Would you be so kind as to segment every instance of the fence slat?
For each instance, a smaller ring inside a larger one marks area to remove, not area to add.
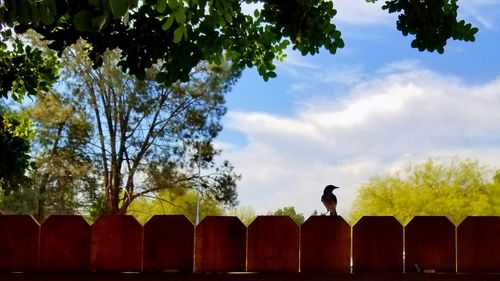
[[[39,238],[40,226],[32,216],[12,215],[2,215],[0,218],[0,271],[5,271],[16,272],[20,271],[24,272],[29,271],[36,271],[38,267],[38,256]]]
[[[311,216],[301,227],[300,271],[303,272],[349,272],[350,258],[351,234],[351,227],[341,216]]]
[[[105,215],[96,220],[91,229],[91,269],[101,271],[132,272],[136,272],[141,271],[142,255],[142,226],[137,222],[133,216],[117,215]]]
[[[437,272],[455,272],[455,226],[447,217],[441,216],[430,216],[426,217],[418,216],[413,218],[405,228],[405,258],[406,256],[405,268],[407,272],[412,272],[429,270],[433,270]]]
[[[353,270],[356,272],[403,272],[403,227],[394,217],[386,216],[367,216],[360,219],[353,227]]]
[[[457,263],[458,272],[468,273],[469,272],[500,272],[500,217],[467,217],[457,228]]]
[[[194,225],[183,215],[155,215],[144,225],[144,271],[180,271],[189,272],[193,271],[194,255]]]
[[[279,271],[298,272],[299,268],[299,227],[289,216],[259,216],[248,226],[248,248],[247,271],[254,272]]]
[[[195,257],[195,272],[245,272],[246,244],[246,226],[236,217],[221,217],[209,216],[204,218],[200,224],[196,228]]]
[[[55,271],[67,271],[71,270],[75,271],[87,271],[90,267],[90,242],[91,238],[90,231],[90,226],[82,216],[51,216],[41,225],[40,240],[40,270]]]

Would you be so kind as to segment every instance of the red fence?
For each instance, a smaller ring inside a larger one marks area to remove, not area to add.
[[[394,217],[364,217],[352,227],[340,217],[312,216],[300,227],[287,216],[260,216],[246,228],[236,217],[207,217],[196,227],[183,216],[155,216],[142,227],[132,216],[103,216],[90,226],[81,216],[52,216],[40,225],[30,216],[1,216],[0,218],[0,271],[9,272],[69,271],[134,272],[166,271],[199,272],[351,272],[408,272],[421,271],[425,272],[466,273],[476,272],[489,273],[500,273],[500,217],[469,217],[456,227],[445,217],[416,217],[404,228]]]

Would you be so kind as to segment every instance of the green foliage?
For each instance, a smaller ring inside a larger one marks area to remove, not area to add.
[[[8,193],[4,191],[0,190],[0,210],[3,210],[6,214],[13,215],[29,215],[36,214],[38,205],[38,193],[30,187],[22,186],[13,191]]]
[[[228,216],[234,216],[238,217],[241,222],[246,226],[247,226],[257,217],[253,209],[249,206],[244,207],[240,206],[232,208],[226,210],[225,215]]]
[[[13,36],[11,30],[6,30],[0,33],[0,97],[5,99],[10,95],[16,102],[21,102],[26,94],[33,96],[41,92],[48,91],[57,77],[58,71],[58,61],[56,56],[42,53],[42,51],[27,44],[19,38]],[[0,189],[4,189],[7,193],[16,188],[26,180],[25,174],[30,165],[30,141],[33,137],[34,133],[31,127],[31,122],[27,116],[9,112],[2,108],[0,114]],[[7,44],[7,40],[12,40]],[[0,32],[2,27],[0,23]]]
[[[494,194],[498,194],[500,186],[499,182],[494,180],[491,183],[488,179],[488,170],[479,165],[478,161],[455,159],[448,165],[440,164],[430,160],[418,165],[409,167],[405,173],[373,178],[367,183],[360,187],[358,196],[353,204],[350,222],[355,223],[360,217],[367,215],[385,215],[394,216],[404,224],[408,223],[413,216],[446,216],[453,222],[457,224],[467,216],[482,215],[500,215],[499,203]]]
[[[0,107],[0,189],[3,189],[8,195],[11,191],[16,189],[27,180],[25,172],[30,166],[30,142],[33,137],[34,132],[29,118],[25,115],[10,111]]]
[[[0,66],[0,96],[6,98],[10,92],[13,99],[19,102],[22,100],[25,94],[32,96],[44,91],[48,91],[57,78],[58,70],[58,61],[56,56],[48,54],[44,54],[40,49],[27,45],[18,37],[13,40],[11,48],[4,42],[12,38],[12,33],[8,30],[0,33]]]
[[[185,215],[190,221],[194,223],[196,218],[196,213],[197,195],[195,191],[191,190],[178,190],[169,190],[161,192],[155,196],[140,198],[132,203],[128,209],[127,214],[133,215],[138,221],[144,224],[154,215]],[[219,216],[224,214],[223,205],[219,202],[201,195],[200,200],[200,221],[207,216]]]
[[[415,35],[415,39],[411,42],[411,46],[422,51],[426,50],[431,52],[436,51],[442,54],[448,39],[453,38],[454,40],[475,41],[475,35],[479,30],[463,20],[457,20],[458,13],[457,12],[458,7],[457,0],[425,1],[392,0],[385,2],[383,9],[391,13],[399,13],[397,24],[397,29],[401,31],[404,36],[411,34]]]
[[[252,15],[242,13],[241,1],[231,0],[141,0],[89,0],[85,1],[55,0],[38,1],[34,0],[4,0],[0,6],[0,25],[13,26],[18,34],[32,28],[51,41],[50,48],[59,52],[81,39],[85,39],[92,47],[90,57],[96,66],[101,66],[103,53],[108,49],[119,48],[122,52],[119,63],[125,71],[144,79],[147,70],[160,60],[164,83],[169,86],[179,80],[186,82],[192,70],[202,61],[219,64],[224,55],[228,55],[240,69],[255,66],[265,80],[276,77],[274,61],[283,59],[285,47],[291,45],[304,55],[318,53],[322,47],[333,54],[345,44],[333,20],[337,12],[332,1],[314,0],[250,0],[245,2],[264,4]],[[397,26],[404,34],[415,34],[416,38],[412,44],[416,49],[442,52],[448,38],[473,41],[477,29],[462,21],[458,21],[456,0],[438,1],[413,1],[393,0],[386,2],[385,9],[392,13],[401,13]]]
[[[279,209],[273,212],[271,212],[267,215],[284,216],[288,216],[293,220],[299,225],[303,224],[305,220],[304,215],[296,212],[295,207],[291,206],[287,207],[285,207],[281,209]]]
[[[36,168],[30,175],[32,189],[36,191],[38,196],[37,212],[33,213],[39,221],[43,221],[49,214],[70,214],[87,213],[96,196],[94,191],[97,185],[96,172],[93,168],[89,158],[81,152],[89,142],[89,138],[92,127],[87,117],[83,111],[69,104],[69,100],[56,93],[48,93],[39,96],[35,104],[26,110],[36,125],[37,135],[33,142],[34,151],[33,160]]]
[[[23,181],[16,181],[16,185],[3,186],[3,195],[0,201],[0,207],[10,214],[26,214],[33,215],[41,222],[48,216],[52,214],[88,214],[102,195],[98,192],[97,185],[96,173],[87,157],[81,153],[82,147],[88,144],[89,133],[91,126],[82,111],[77,110],[58,94],[54,93],[48,93],[38,96],[35,104],[22,111],[18,116],[23,116],[24,126],[13,127],[9,122],[8,129],[15,128],[14,135],[20,135],[22,140],[31,140],[32,149],[31,158],[25,159],[32,167],[27,174],[22,168]],[[2,115],[12,121],[12,113]],[[22,165],[11,165],[18,168]],[[1,171],[9,172],[8,168]],[[2,156],[8,155],[6,151]],[[29,141],[26,145],[30,148]]]
[[[9,3],[3,1],[0,5],[0,15],[8,22],[11,20],[16,20],[23,24],[29,23],[50,25],[54,23],[55,18],[54,17],[57,12],[57,7],[56,0],[46,0],[42,1],[30,0],[17,0]]]

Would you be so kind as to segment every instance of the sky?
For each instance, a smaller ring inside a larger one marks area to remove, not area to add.
[[[457,157],[474,159],[494,170],[500,167],[500,38],[500,0],[459,0],[459,16],[480,29],[475,42],[449,41],[444,54],[421,52],[410,47],[412,36],[405,37],[395,28],[396,16],[381,10],[381,4],[370,4],[362,0],[333,0],[339,14],[333,19],[347,45],[333,56],[323,49],[318,55],[305,57],[291,50],[287,51],[287,59],[277,65],[277,78],[265,82],[257,73],[256,69],[247,69],[227,97],[228,112],[223,121],[224,128],[217,140],[217,146],[223,150],[221,157],[230,161],[242,178],[238,185],[240,206],[249,206],[259,215],[291,205],[307,217],[315,210],[325,211],[320,199],[324,187],[329,184],[337,185],[338,213],[347,217],[360,186],[373,177],[394,174],[408,166],[432,159],[445,164]]]

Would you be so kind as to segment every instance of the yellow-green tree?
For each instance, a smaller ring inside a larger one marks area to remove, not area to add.
[[[241,222],[247,226],[254,220],[257,216],[251,206],[238,206],[233,208],[226,210],[225,215],[230,216],[235,216],[239,218]]]
[[[415,216],[446,216],[453,222],[457,224],[467,216],[484,215],[500,215],[499,201],[494,195],[498,196],[500,187],[500,176],[499,172],[493,178],[488,168],[473,160],[456,158],[448,164],[439,163],[433,160],[429,160],[421,164],[410,166],[403,172],[383,177],[374,177],[361,187],[351,210],[351,223],[355,222],[364,215],[384,215],[395,216],[401,223],[406,224]]]
[[[153,215],[185,215],[191,222],[195,223],[196,217],[197,194],[194,190],[189,190],[184,192],[174,189],[172,190],[166,190],[153,197],[141,197],[134,201],[129,207],[126,214],[133,215],[140,223],[145,224]],[[200,196],[199,215],[200,221],[206,216],[219,216],[224,214],[224,211],[222,203],[201,194]]]

